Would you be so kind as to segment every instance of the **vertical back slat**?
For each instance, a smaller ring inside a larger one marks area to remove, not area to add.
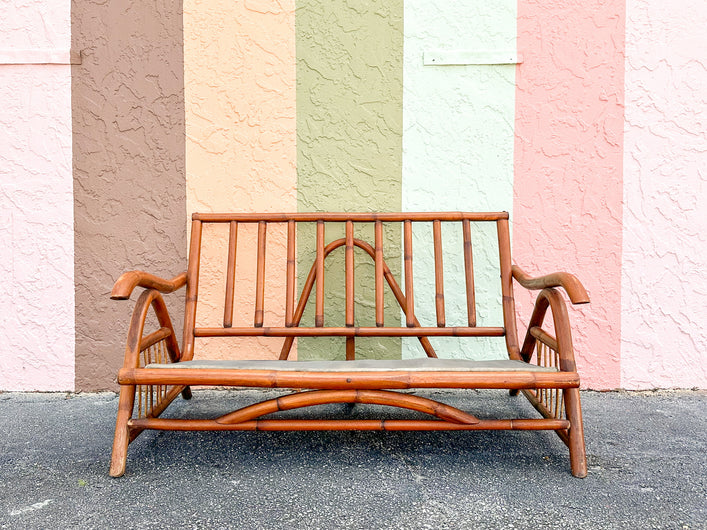
[[[354,327],[354,234],[352,221],[347,221],[345,232],[345,281],[346,297],[345,322],[347,327]],[[347,337],[346,342],[346,360],[355,360],[355,337]]]
[[[196,317],[196,311],[198,296],[198,288],[202,232],[202,222],[195,219],[192,223],[186,289],[186,298],[183,335],[183,343],[182,360],[188,361],[192,359],[194,354],[194,332]]]
[[[287,244],[286,301],[285,326],[290,328],[293,324],[294,302],[295,294],[295,271],[296,263],[295,259],[296,245],[296,226],[294,220],[288,221]]]
[[[384,286],[383,249],[383,227],[381,221],[375,221],[375,250],[374,254],[375,266],[375,319],[377,327],[384,327]]]
[[[261,220],[258,224],[257,261],[256,284],[256,296],[254,322],[255,327],[263,327],[264,311],[265,270],[266,246],[267,223]]]
[[[510,233],[508,219],[499,219],[497,223],[501,277],[502,303],[506,343],[509,355],[513,359],[517,360],[521,359],[516,327],[515,312],[515,306],[513,294],[512,275],[512,267],[510,243]]]
[[[404,223],[404,265],[406,308],[406,325],[409,327],[414,327],[414,303],[413,280],[412,245],[412,222],[407,219]]]
[[[223,324],[226,329],[232,327],[233,318],[234,298],[235,277],[236,265],[237,237],[238,223],[232,220],[229,225],[229,237],[228,254],[226,278],[226,288],[224,310]]]
[[[434,250],[435,272],[435,299],[437,322],[438,327],[444,327],[446,322],[445,317],[444,289],[443,270],[442,244],[441,235],[441,223],[438,219],[433,222],[433,238]]]
[[[354,252],[353,221],[347,221],[345,232],[345,323],[347,327],[354,327]]]
[[[466,286],[466,294],[468,321],[469,327],[475,327],[477,320],[476,311],[475,292],[473,262],[473,252],[471,236],[471,228],[469,220],[462,220],[463,232],[463,249]]]
[[[351,360],[355,360],[355,337],[346,337],[346,359],[347,361]]]
[[[323,327],[324,323],[324,246],[325,230],[324,221],[318,220],[316,228],[316,280],[315,327]]]

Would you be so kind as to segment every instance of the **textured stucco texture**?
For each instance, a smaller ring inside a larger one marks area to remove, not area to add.
[[[73,206],[71,168],[71,110],[69,65],[0,65],[0,219],[0,272],[3,278],[0,291],[0,390],[74,390]],[[70,37],[69,2],[60,0],[42,2],[3,3],[0,7],[0,49],[13,50],[21,62],[24,53],[34,50],[68,50]]]
[[[577,365],[585,387],[606,389],[620,386],[622,169],[624,62],[624,5],[622,0],[559,3],[530,0],[518,4],[518,50],[525,60],[518,66],[516,75],[515,166],[513,219],[514,261],[532,274],[544,274],[562,269],[576,274],[588,289],[593,303],[571,309]],[[531,296],[525,296],[520,311],[526,322],[532,306]]]
[[[403,0],[381,2],[300,0],[297,4],[296,33],[297,65],[297,198],[299,211],[399,211],[401,207],[403,12]],[[336,325],[344,322],[344,298],[343,251],[328,260],[325,284],[326,291],[325,314],[331,317],[324,325]],[[356,252],[356,318],[359,323],[373,324],[373,269],[366,254]],[[300,358],[340,359],[344,357],[344,339],[299,339],[298,354]],[[400,358],[400,340],[358,339],[356,357]],[[301,230],[299,236],[299,278],[304,278],[314,260],[314,231]],[[400,278],[400,253],[399,234],[390,229],[384,242],[385,258],[396,277]],[[399,312],[390,296],[386,305],[386,319],[389,324],[399,319]],[[335,227],[327,232],[326,242],[343,236],[343,231]],[[372,243],[374,231],[365,229],[356,235]],[[313,305],[309,303],[304,322],[313,323]]]
[[[75,238],[76,346],[76,388],[80,390],[115,388],[115,378],[123,360],[127,330],[133,303],[110,301],[109,294],[113,283],[123,271],[137,269],[170,278],[186,269],[183,71],[181,2],[169,0],[159,3],[133,2],[127,4],[120,2],[97,3],[77,1],[72,4],[72,47],[82,53],[82,64],[72,66],[73,156]],[[181,330],[183,292],[166,297],[174,322]]]
[[[408,2],[405,9],[405,39],[403,121],[403,171],[402,206],[405,211],[510,211],[512,207],[515,70],[514,65],[480,65],[424,66],[423,53],[431,49],[454,50],[515,50],[516,28],[516,1],[488,2],[481,0],[464,0],[444,3]],[[498,249],[495,224],[486,223],[473,226],[474,271],[479,325],[502,326]],[[445,307],[449,325],[464,325],[467,319],[461,227],[457,224],[443,227]],[[434,262],[431,227],[422,225],[414,233],[414,273],[416,313],[423,325],[435,325]],[[439,356],[465,358],[496,358],[505,355],[504,339],[473,339],[445,338],[431,340]],[[416,339],[403,339],[403,357],[424,356]]]
[[[626,110],[625,119],[622,308],[622,355],[621,386],[626,388],[693,387],[707,388],[707,326],[707,216],[704,205],[707,194],[707,128],[705,124],[707,65],[703,56],[707,9],[702,1],[688,0],[666,3],[653,0],[629,0],[627,4],[626,40]]]
[[[249,212],[296,211],[295,92],[295,0],[275,2],[263,0],[233,1],[223,0],[189,1],[185,2],[184,25],[187,212]],[[207,226],[203,234],[202,263],[213,265],[202,267],[199,280],[198,326],[223,326],[228,231],[226,226]],[[252,325],[254,317],[257,232],[255,225],[241,224],[238,229],[238,244],[233,325]],[[284,325],[286,248],[285,227],[271,225],[267,233],[265,325]],[[277,358],[282,339],[256,338],[225,341],[221,339],[197,339],[195,358],[240,359]]]

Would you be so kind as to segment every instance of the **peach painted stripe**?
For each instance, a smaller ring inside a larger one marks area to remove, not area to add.
[[[584,388],[617,388],[621,381],[620,351],[621,343],[622,185],[624,74],[624,38],[625,8],[623,0],[575,2],[549,5],[541,0],[525,0],[518,4],[518,51],[525,59],[517,68],[515,139],[514,214],[514,261],[534,274],[563,269],[577,274],[589,290],[593,303],[572,312],[576,353]],[[531,298],[526,296],[521,311],[527,322]]]
[[[243,211],[296,211],[295,90],[295,0],[275,2],[233,2],[229,0],[186,0],[184,4],[184,40],[186,135],[187,212]],[[225,261],[227,254],[227,231],[212,230],[208,227],[204,231],[203,257],[224,264],[222,271],[204,269],[200,277],[197,325],[222,324],[225,292]],[[235,290],[234,326],[254,321],[257,234],[253,227],[239,227]],[[268,228],[268,252],[266,256],[266,280],[271,296],[266,296],[264,302],[264,325],[284,325],[286,265],[286,226]],[[264,340],[236,350],[221,348],[213,341],[197,350],[197,357],[226,358],[278,358],[281,341]],[[240,253],[240,248],[249,249],[249,253]]]

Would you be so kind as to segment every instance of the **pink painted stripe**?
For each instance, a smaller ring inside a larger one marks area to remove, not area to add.
[[[524,58],[517,71],[514,171],[514,261],[532,273],[543,273],[561,269],[577,274],[588,289],[593,301],[589,306],[580,306],[571,316],[575,326],[575,349],[584,387],[600,389],[617,388],[620,384],[622,209],[622,178],[624,75],[624,40],[625,7],[623,0],[574,2],[563,4],[526,0],[518,5],[518,50]],[[526,322],[532,301],[528,297],[520,304],[522,317]]]
[[[622,387],[635,389],[668,388],[707,388],[707,338],[705,292],[707,281],[707,218],[703,204],[707,188],[705,171],[707,134],[704,121],[707,75],[699,50],[704,49],[704,29],[707,24],[707,4],[691,0],[662,1],[657,0],[629,0],[626,30],[626,105],[623,237],[622,342]]]

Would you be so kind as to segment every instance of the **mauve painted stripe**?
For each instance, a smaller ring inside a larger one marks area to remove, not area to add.
[[[83,51],[82,64],[72,66],[73,172],[74,181],[76,332],[76,390],[116,389],[115,377],[122,363],[127,329],[133,303],[110,301],[109,294],[113,283],[124,270],[141,269],[169,278],[182,271],[186,260],[185,209],[183,36],[180,0],[168,0],[160,3],[132,2],[127,10],[122,2],[72,2],[71,7],[71,49]],[[169,304],[177,326],[181,318],[179,304]]]
[[[624,37],[625,9],[623,0],[574,2],[563,5],[536,0],[525,0],[518,4],[518,50],[525,60],[517,69],[514,204],[514,261],[532,274],[564,270],[577,274],[589,291],[593,303],[572,311],[576,356],[584,387],[602,389],[617,388],[620,384],[622,225],[622,188],[624,73]],[[530,296],[524,296],[521,313],[527,320],[532,302]]]

